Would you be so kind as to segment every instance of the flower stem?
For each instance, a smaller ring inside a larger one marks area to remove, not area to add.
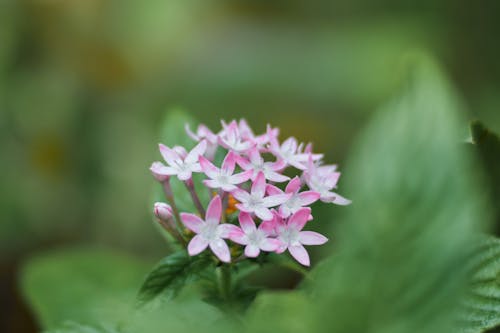
[[[181,221],[179,211],[176,205],[169,178],[162,183],[163,185],[163,189],[167,200],[171,207],[176,220],[175,225],[179,234],[182,235]]]
[[[189,179],[184,182],[192,198],[194,204],[202,218],[205,216],[205,210],[199,198],[195,189],[194,183],[192,179]]]
[[[225,264],[223,264],[223,265],[219,267],[217,271],[219,280],[219,290],[221,298],[226,301],[230,299],[231,289],[231,275],[230,266]]]

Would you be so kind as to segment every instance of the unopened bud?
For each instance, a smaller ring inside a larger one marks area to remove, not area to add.
[[[165,203],[160,202],[156,202],[154,206],[154,213],[157,218],[163,221],[167,221],[172,218],[173,214],[173,212],[171,206]]]

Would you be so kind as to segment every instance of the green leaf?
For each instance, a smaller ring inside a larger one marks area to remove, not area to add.
[[[68,320],[73,320],[82,324],[96,324],[102,321],[116,321],[131,308],[137,288],[147,270],[148,263],[113,251],[88,248],[68,248],[39,255],[27,261],[22,268],[20,279],[21,289],[26,300],[43,328],[50,329],[58,326]]]
[[[492,202],[500,202],[500,137],[486,128],[483,124],[478,121],[473,121],[470,128],[471,132],[472,142],[476,148],[482,161],[489,179],[490,189],[492,192]],[[497,236],[500,235],[500,205],[493,206],[496,208],[496,222],[495,231]]]
[[[179,251],[162,259],[148,275],[141,287],[137,298],[141,305],[151,301],[161,296],[161,300],[169,300],[177,296],[185,284],[198,279],[201,273],[211,262],[210,258],[202,255],[191,257],[184,251]]]
[[[69,321],[54,329],[44,332],[47,333],[119,333],[119,331],[111,328],[106,328],[99,326],[84,325],[71,321]]]
[[[477,170],[471,157],[460,146],[465,121],[461,118],[460,105],[436,66],[424,59],[418,58],[412,64],[409,81],[401,95],[379,112],[360,137],[348,165],[344,168],[347,178],[342,188],[352,190],[346,195],[354,201],[346,210],[346,219],[337,228],[337,255],[324,263],[319,272],[312,274],[315,282],[307,285],[317,306],[310,310],[316,312],[321,323],[332,332],[456,332],[454,321],[459,302],[467,287],[468,277],[464,263],[467,259],[474,234],[479,230],[477,222],[486,223],[489,215]]]
[[[463,309],[460,319],[460,324],[463,333],[479,333],[495,327],[500,326],[500,239],[496,238],[490,237],[478,246],[471,261],[474,273],[470,289],[463,303]]]

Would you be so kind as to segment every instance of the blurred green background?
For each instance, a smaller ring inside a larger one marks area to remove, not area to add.
[[[282,137],[292,135],[315,144],[316,150],[325,151],[328,161],[342,164],[349,151],[352,141],[376,108],[392,96],[400,83],[405,59],[414,52],[425,52],[435,57],[457,89],[470,118],[480,119],[491,129],[500,132],[500,46],[498,42],[500,2],[492,1],[413,1],[324,0],[308,1],[290,0],[267,1],[163,0],[136,1],[116,0],[2,0],[0,4],[0,251],[1,331],[32,332],[37,328],[16,290],[16,278],[20,262],[34,253],[68,244],[95,244],[122,249],[153,260],[164,255],[168,247],[152,225],[150,195],[153,182],[148,170],[150,163],[158,158],[159,123],[169,108],[182,108],[217,130],[220,119],[247,118],[257,131],[263,131],[267,122],[282,128]]]

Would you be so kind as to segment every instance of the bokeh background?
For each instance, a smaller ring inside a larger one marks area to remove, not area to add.
[[[471,119],[480,119],[493,130],[500,131],[500,18],[500,1],[415,1],[321,0],[310,1],[184,0],[0,0],[0,332],[34,332],[38,327],[18,294],[16,276],[24,259],[38,252],[70,244],[98,244],[127,251],[148,258],[160,258],[169,250],[153,226],[150,207],[153,182],[148,170],[150,163],[159,158],[157,151],[160,122],[168,110],[180,108],[217,130],[220,119],[246,118],[257,131],[264,131],[266,122],[282,127],[282,137],[292,135],[302,140],[313,141],[317,150],[326,151],[327,161],[342,164],[356,135],[375,110],[394,94],[399,85],[405,60],[411,53],[424,52],[436,58],[456,88]]]

